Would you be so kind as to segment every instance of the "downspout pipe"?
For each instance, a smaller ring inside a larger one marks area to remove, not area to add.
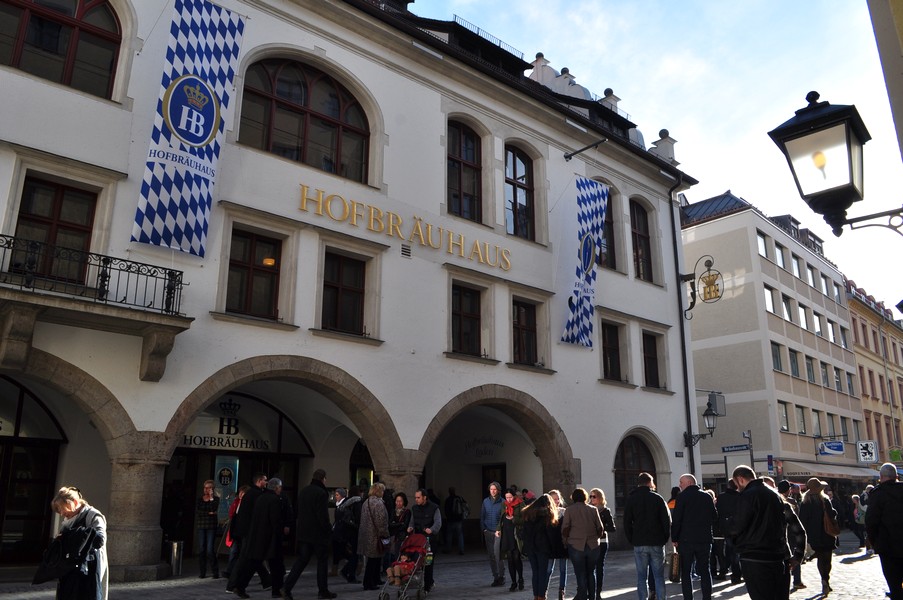
[[[689,363],[687,351],[686,319],[683,318],[684,310],[684,297],[682,283],[682,269],[679,256],[679,240],[680,230],[675,216],[674,193],[683,183],[683,174],[678,170],[676,183],[668,191],[669,206],[671,219],[672,247],[676,280],[676,298],[677,302],[681,348],[681,355],[685,404],[686,432],[692,434],[695,414],[695,394],[691,397],[691,391],[689,379]],[[696,475],[694,446],[690,445],[686,447],[688,466],[688,472]]]

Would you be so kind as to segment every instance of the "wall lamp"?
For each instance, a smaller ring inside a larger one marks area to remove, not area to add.
[[[838,238],[847,224],[851,229],[872,226],[890,228],[903,237],[903,207],[854,218],[846,218],[846,211],[853,203],[863,200],[863,145],[872,138],[854,105],[831,105],[828,101],[819,102],[819,94],[813,91],[806,96],[807,106],[795,112],[795,116],[768,133],[786,157],[800,195],[813,211],[822,216]],[[887,223],[858,224],[886,217]]]
[[[709,395],[710,399],[707,404],[707,408],[702,414],[705,426],[708,430],[709,434],[692,434],[685,432],[684,437],[685,447],[691,447],[697,445],[699,441],[708,437],[712,436],[716,428],[718,414],[713,407],[711,399],[713,393]]]

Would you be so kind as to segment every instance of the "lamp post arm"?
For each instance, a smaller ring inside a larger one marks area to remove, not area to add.
[[[834,234],[839,237],[842,234],[842,225],[849,225],[851,230],[869,227],[882,227],[893,230],[903,237],[903,206],[899,208],[863,216],[846,219],[833,230]],[[884,218],[887,217],[887,223],[871,223],[857,226],[858,223]]]

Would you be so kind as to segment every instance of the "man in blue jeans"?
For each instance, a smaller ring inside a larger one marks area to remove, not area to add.
[[[639,473],[636,487],[628,496],[625,508],[624,519],[625,534],[629,543],[634,546],[634,550],[637,575],[637,595],[639,600],[647,600],[650,596],[647,592],[647,575],[651,566],[655,585],[654,597],[661,600],[666,598],[664,574],[664,547],[670,536],[671,519],[665,499],[655,492],[654,478],[648,473]]]
[[[713,526],[717,520],[717,512],[712,497],[701,490],[693,474],[683,474],[679,480],[680,492],[677,497],[673,515],[671,536],[676,552],[681,556],[681,580],[683,600],[693,600],[693,584],[691,573],[694,561],[696,565],[696,573],[700,577],[703,600],[712,600],[712,579],[710,567],[710,556],[713,540]]]

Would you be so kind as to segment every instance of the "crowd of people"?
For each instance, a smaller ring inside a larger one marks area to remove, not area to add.
[[[692,600],[697,579],[704,600],[712,598],[713,579],[731,578],[733,584],[744,582],[751,600],[787,600],[792,589],[806,588],[799,567],[806,558],[816,561],[823,596],[829,594],[833,552],[838,545],[838,515],[826,483],[813,476],[803,490],[786,480],[777,483],[743,465],[735,468],[723,494],[701,488],[693,474],[682,474],[667,503],[657,492],[653,475],[641,473],[623,508],[624,537],[633,546],[639,600],[665,598],[665,567],[670,549],[671,580],[680,579],[684,600]],[[282,480],[258,473],[240,489],[230,507],[225,542],[230,548],[226,569],[227,591],[248,599],[246,588],[256,572],[271,597],[292,600],[292,590],[311,559],[315,558],[318,599],[337,597],[328,587],[329,576],[343,578],[373,591],[387,584],[403,585],[419,564],[424,593],[434,588],[435,547],[464,554],[462,524],[470,515],[468,504],[451,488],[443,505],[431,490],[417,489],[411,506],[405,493],[389,490],[379,481],[365,488],[334,489],[335,509],[331,520],[325,470],[317,469],[299,495],[297,519],[282,491]],[[546,600],[557,564],[560,600],[565,598],[569,563],[576,583],[575,600],[601,600],[609,535],[616,527],[602,489],[575,487],[567,504],[558,489],[539,494],[492,481],[480,508],[479,522],[492,574],[491,587],[505,586],[506,569],[512,591],[524,590],[524,557],[529,561],[533,600]],[[868,553],[878,554],[892,600],[903,600],[903,487],[894,464],[881,465],[878,483],[853,496],[848,523]],[[57,599],[107,599],[106,520],[74,487],[62,487],[53,500],[52,508],[64,518],[58,542],[81,545],[79,567],[59,575]],[[214,482],[207,480],[196,504],[200,577],[220,577],[215,547],[220,499],[214,493]],[[297,523],[298,556],[286,575],[283,552],[285,538]],[[407,542],[419,535],[424,553],[408,552]]]

